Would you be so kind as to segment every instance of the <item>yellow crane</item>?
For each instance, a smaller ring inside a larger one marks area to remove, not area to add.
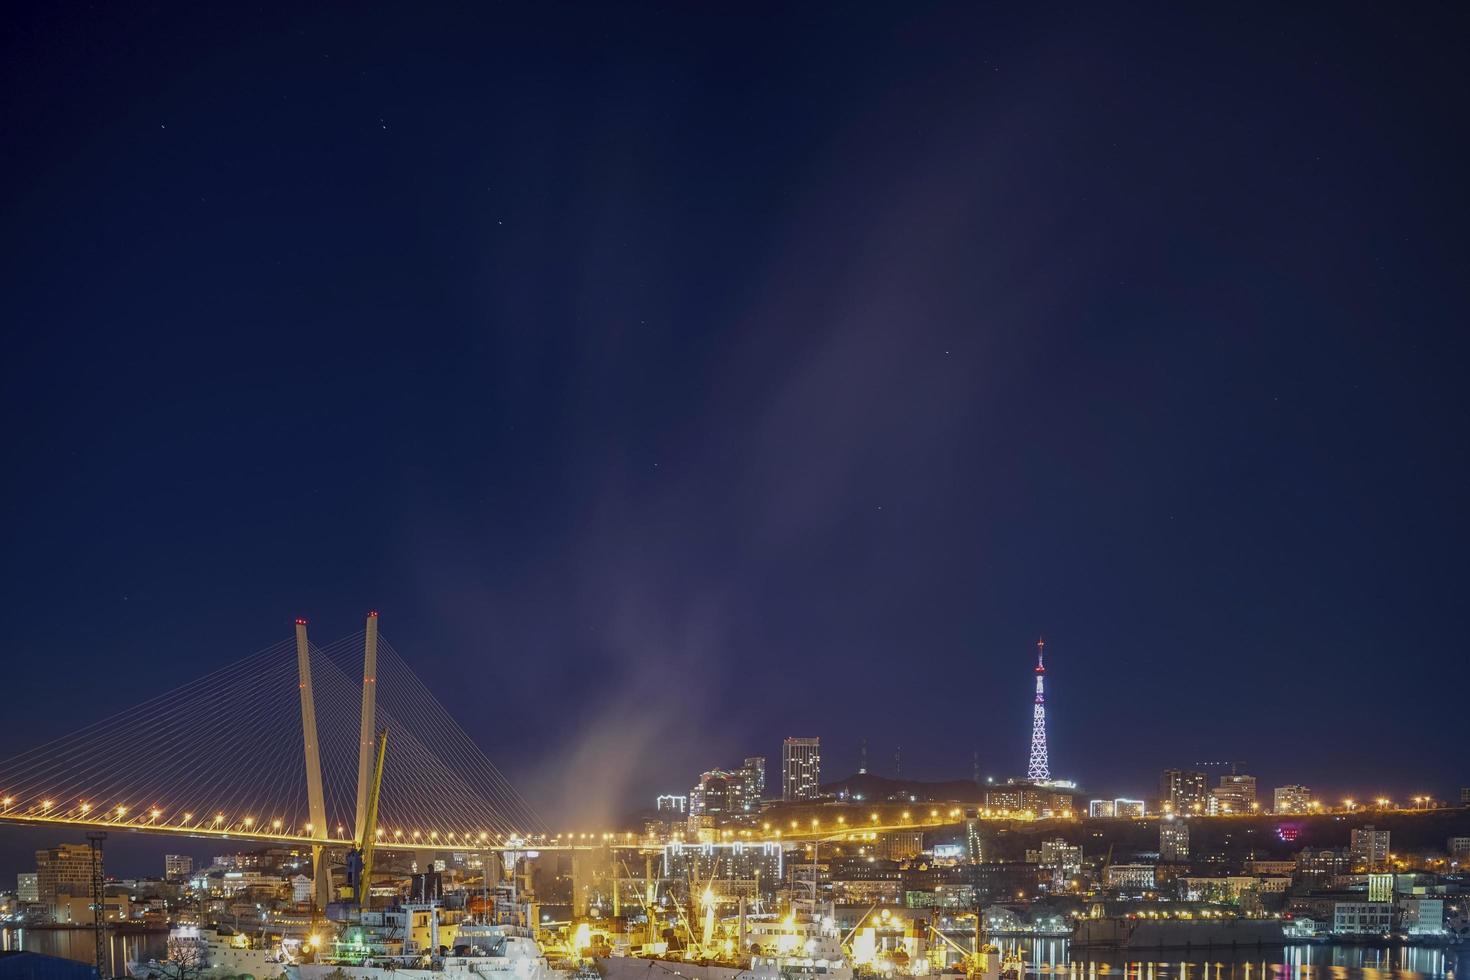
[[[361,870],[357,884],[357,893],[354,897],[359,908],[368,908],[376,842],[380,792],[382,784],[387,735],[386,728],[380,730],[377,735],[374,765],[361,839],[357,842],[361,865]]]

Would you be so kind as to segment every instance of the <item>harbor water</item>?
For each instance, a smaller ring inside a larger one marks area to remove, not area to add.
[[[1053,977],[1064,980],[1278,980],[1469,980],[1470,951],[1461,947],[1389,946],[1330,944],[1303,944],[1261,949],[1217,949],[1186,951],[1126,950],[1093,947],[1073,950],[1066,939],[1010,939],[997,942],[1006,954],[1019,952],[1030,977]]]
[[[7,927],[0,930],[0,950],[22,950],[56,956],[88,963],[95,961],[95,935],[91,928],[69,929]],[[129,961],[166,958],[167,931],[129,931],[125,932],[109,932],[105,939],[109,958],[108,976],[126,976]]]
[[[1027,977],[1063,980],[1311,980],[1470,980],[1470,951],[1459,947],[1376,946],[1324,944],[1302,944],[1262,950],[1219,950],[1163,953],[1092,948],[1073,950],[1065,939],[1005,939],[998,942],[1005,954],[1018,953],[1026,964]],[[33,929],[7,928],[0,931],[0,949],[33,951],[90,963],[94,957],[94,938],[91,929]],[[164,958],[167,934],[162,932],[109,934],[110,976],[124,975],[128,961]]]

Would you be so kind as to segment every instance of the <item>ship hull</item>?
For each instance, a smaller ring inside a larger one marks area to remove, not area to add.
[[[1212,922],[1169,920],[1160,921],[1105,918],[1078,920],[1070,943],[1074,948],[1175,949],[1252,948],[1285,945],[1285,936],[1280,921],[1240,919]]]
[[[341,964],[296,964],[286,967],[287,980],[566,980],[568,974],[550,968],[543,963],[530,959],[501,959],[485,956],[472,964],[435,970],[397,966],[390,968]]]
[[[738,980],[753,980],[761,975],[747,969],[712,964],[708,965],[677,960],[662,960],[650,958],[613,956],[595,958],[596,965],[604,980]]]

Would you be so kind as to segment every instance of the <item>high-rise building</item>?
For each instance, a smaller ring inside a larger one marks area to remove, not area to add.
[[[1033,728],[1027,774],[1027,778],[1034,782],[1046,782],[1050,780],[1049,760],[1046,731],[1044,688],[1045,667],[1044,662],[1044,639],[1037,639],[1037,661],[1035,669],[1036,684],[1033,711]]]
[[[1273,794],[1273,812],[1281,814],[1298,813],[1306,813],[1311,807],[1311,794],[1309,788],[1298,785],[1290,785],[1275,788]]]
[[[58,893],[63,892],[71,895],[90,896],[92,877],[91,865],[92,857],[91,850],[87,845],[61,844],[54,848],[36,851],[38,902],[50,906],[56,904]]]
[[[1093,818],[1110,818],[1116,816],[1115,804],[1113,800],[1095,799],[1090,801],[1089,806],[1089,816]]]
[[[783,744],[783,800],[792,801],[816,799],[820,794],[820,738],[787,737]]]
[[[192,857],[188,855],[165,854],[165,878],[170,881],[177,881],[188,877],[192,870]]]
[[[34,873],[19,873],[17,877],[17,886],[16,893],[18,902],[24,904],[39,904],[38,874]]]
[[[1181,819],[1174,819],[1166,817],[1160,821],[1159,834],[1160,843],[1159,847],[1161,860],[1167,862],[1184,862],[1189,860],[1190,849],[1189,840],[1189,824]]]
[[[1389,862],[1390,844],[1390,830],[1376,830],[1371,824],[1363,827],[1355,828],[1351,831],[1349,852],[1354,865],[1372,871],[1387,867]]]
[[[739,773],[745,781],[744,794],[745,809],[754,810],[759,808],[760,801],[764,798],[766,781],[766,758],[763,756],[745,757]]]
[[[688,796],[673,794],[665,794],[656,797],[656,813],[681,817],[686,815],[688,807]]]
[[[1210,791],[1210,811],[1220,813],[1247,813],[1254,809],[1257,802],[1256,793],[1256,780],[1254,776],[1237,774],[1221,775],[1219,785]]]
[[[716,816],[744,812],[745,779],[740,774],[718,769],[705,772],[689,794],[689,813],[695,816],[709,815]]]
[[[1162,772],[1160,780],[1160,807],[1178,813],[1202,813],[1207,809],[1209,801],[1209,776],[1204,772],[1167,769]]]

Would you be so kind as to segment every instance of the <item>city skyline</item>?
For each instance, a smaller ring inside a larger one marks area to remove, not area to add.
[[[1,36],[6,345],[0,387],[9,434],[0,571],[9,626],[0,760],[156,696],[289,636],[298,616],[339,637],[380,609],[418,677],[526,798],[556,817],[596,825],[754,754],[777,760],[785,737],[820,736],[824,780],[868,769],[927,779],[1024,776],[1036,714],[1033,643],[1044,635],[1047,768],[1105,799],[1150,797],[1163,769],[1241,760],[1263,789],[1449,797],[1470,779],[1459,739],[1369,737],[1401,712],[1432,734],[1459,718],[1470,472],[1463,181],[1459,173],[1462,9],[1137,8],[913,5],[739,16],[696,7],[401,8],[348,17],[328,6],[86,10],[22,1]],[[20,831],[0,857],[58,843]]]

